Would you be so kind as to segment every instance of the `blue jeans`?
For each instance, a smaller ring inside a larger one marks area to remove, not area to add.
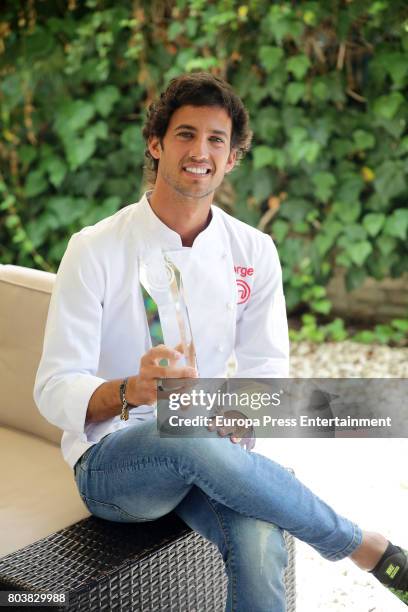
[[[282,528],[311,545],[326,559],[337,560],[348,556],[361,544],[362,535],[360,528],[337,514],[285,468],[257,453],[248,451],[213,432],[210,437],[194,438],[160,438],[156,428],[156,420],[151,420],[107,435],[83,455],[75,466],[76,483],[82,498],[92,514],[108,520],[123,522],[142,522],[155,520],[173,510],[193,529],[217,545],[223,557],[228,578],[228,596],[226,610],[236,612],[285,612],[285,596],[282,577],[287,558],[282,535]]]

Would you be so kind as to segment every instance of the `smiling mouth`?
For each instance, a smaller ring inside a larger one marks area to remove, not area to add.
[[[193,167],[185,166],[187,167],[183,167],[183,171],[190,176],[194,177],[195,178],[202,178],[207,176],[211,174],[211,169],[209,168],[203,168]]]

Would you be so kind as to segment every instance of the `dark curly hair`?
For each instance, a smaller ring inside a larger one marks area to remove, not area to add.
[[[171,80],[166,90],[149,106],[143,130],[143,134],[146,144],[151,136],[157,136],[162,142],[172,115],[179,108],[186,105],[197,106],[216,106],[225,108],[232,122],[231,148],[237,150],[237,160],[242,159],[251,146],[252,133],[249,127],[249,120],[248,113],[241,100],[234,92],[227,82],[206,72],[196,72],[182,75]],[[158,165],[158,160],[153,159],[146,145],[145,156],[148,161],[148,168],[149,174],[156,178]]]

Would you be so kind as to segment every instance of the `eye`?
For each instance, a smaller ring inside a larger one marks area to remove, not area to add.
[[[177,135],[182,137],[183,138],[189,138],[193,136],[194,135],[190,132],[184,131],[183,132],[179,132]]]
[[[209,138],[211,141],[216,143],[219,144],[223,144],[224,142],[224,141],[221,137],[213,136]]]

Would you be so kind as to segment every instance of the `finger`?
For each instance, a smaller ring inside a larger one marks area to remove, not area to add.
[[[198,376],[196,369],[188,367],[162,366],[156,365],[151,365],[146,368],[144,368],[143,373],[149,378],[155,379],[190,378],[197,378]]]
[[[232,436],[230,437],[231,441],[232,442],[236,444],[236,443],[240,443],[242,439],[242,438],[234,436]]]
[[[157,365],[161,359],[178,360],[182,355],[182,353],[172,348],[165,345],[159,345],[152,348],[146,353],[142,356],[141,361],[141,365]]]
[[[219,428],[218,432],[220,436],[225,437],[229,435],[229,434],[233,432],[230,429],[221,427],[222,428]]]
[[[167,363],[171,366],[175,366],[178,361],[179,361],[182,356],[183,358],[184,350],[183,345],[184,344],[180,343],[175,347],[174,348],[174,356],[169,358]]]
[[[214,431],[216,430],[216,426],[214,422],[211,422],[207,427],[208,430],[210,431]]]

